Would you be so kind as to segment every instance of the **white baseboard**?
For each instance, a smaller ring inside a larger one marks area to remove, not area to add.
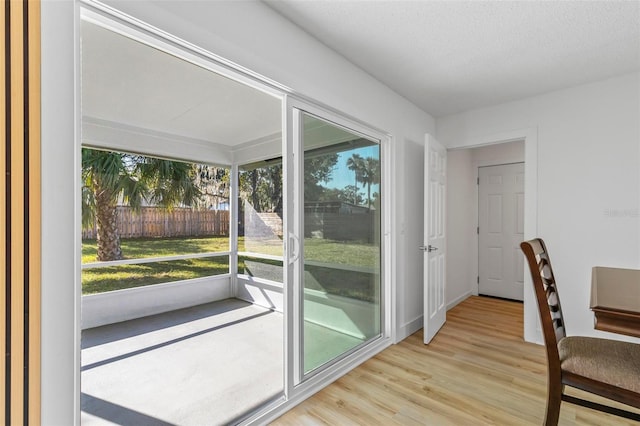
[[[469,297],[473,295],[473,291],[469,291],[457,297],[451,301],[447,304],[447,311],[451,309],[457,305],[458,304],[465,300]]]
[[[420,316],[411,321],[408,322],[398,328],[396,335],[396,339],[394,343],[398,343],[417,331],[423,328],[423,317],[421,314]]]
[[[422,315],[410,321],[399,327],[396,334],[395,344],[403,340],[423,327],[423,317]],[[449,310],[469,297],[474,294],[472,291],[469,291],[459,296],[447,304],[447,310]]]

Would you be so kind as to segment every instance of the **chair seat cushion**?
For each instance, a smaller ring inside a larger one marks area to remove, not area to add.
[[[570,336],[561,339],[558,344],[559,353],[562,370],[635,392],[640,392],[640,344],[631,343],[614,340],[576,336]]]

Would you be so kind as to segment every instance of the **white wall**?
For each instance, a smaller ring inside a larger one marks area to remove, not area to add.
[[[477,168],[479,167],[506,164],[521,162],[525,161],[525,149],[523,141],[512,141],[514,142],[509,142],[479,147],[470,149],[472,158],[472,166],[475,170],[475,174],[477,178]]]
[[[417,250],[422,234],[422,163],[424,134],[435,130],[433,118],[402,98],[277,14],[261,2],[114,1],[107,3],[138,18],[271,79],[299,93],[315,99],[389,133],[393,138],[392,158],[394,182],[391,197],[396,208],[392,232],[392,254],[397,263],[393,271],[399,295],[394,302],[399,340],[422,326],[422,254]],[[74,9],[78,4],[68,1],[45,0],[42,8],[43,90],[43,311],[42,412],[44,424],[72,424],[78,411],[78,398],[73,387],[79,380],[77,365],[78,354],[74,344],[79,333],[75,316],[79,314],[78,265],[79,254],[74,249],[74,240],[78,239],[74,216],[79,213],[77,180],[74,171],[78,166],[78,147],[74,145],[75,122],[74,59],[76,52]]]
[[[495,135],[505,134],[518,129],[537,129],[537,234],[547,242],[557,279],[569,334],[600,335],[634,341],[639,340],[593,330],[593,314],[589,309],[589,293],[592,267],[597,265],[636,268],[640,266],[640,231],[638,211],[640,199],[640,72],[496,106],[440,118],[437,123],[437,137],[450,148],[472,146]],[[525,335],[533,336],[537,334],[534,318],[538,316],[535,303],[527,303],[525,292]]]
[[[447,271],[446,296],[447,308],[449,309],[472,294],[475,286],[475,274],[473,270],[472,253],[472,247],[475,242],[475,230],[477,219],[473,217],[473,206],[476,189],[476,174],[473,169],[472,162],[472,149],[448,151],[447,156],[447,256]]]
[[[79,382],[78,364],[79,354],[76,348],[76,341],[79,335],[76,306],[80,301],[80,294],[73,285],[79,278],[79,253],[75,252],[74,242],[79,239],[74,217],[77,213],[75,168],[79,165],[74,143],[75,132],[74,107],[75,98],[74,87],[74,6],[72,2],[59,2],[52,0],[42,2],[41,18],[42,80],[42,154],[42,327],[41,331],[42,407],[42,425],[72,425],[78,408],[79,396],[73,393],[75,384]]]

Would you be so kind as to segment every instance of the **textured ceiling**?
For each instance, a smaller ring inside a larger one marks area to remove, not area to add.
[[[518,99],[640,70],[640,1],[634,1],[528,1],[332,1],[266,0],[269,6],[394,90],[435,117]]]

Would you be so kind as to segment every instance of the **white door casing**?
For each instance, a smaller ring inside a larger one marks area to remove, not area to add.
[[[445,237],[446,199],[446,149],[431,136],[427,133],[425,141],[425,150],[424,227],[424,246],[420,247],[424,252],[424,343],[428,344],[443,325],[446,319],[445,287],[446,279],[446,241]]]
[[[479,202],[478,219],[479,228],[478,247],[479,262],[478,267],[478,290],[479,294],[523,301],[524,271],[524,261],[519,245],[524,237],[524,163],[510,164],[486,167],[480,167],[478,171],[478,198]]]

